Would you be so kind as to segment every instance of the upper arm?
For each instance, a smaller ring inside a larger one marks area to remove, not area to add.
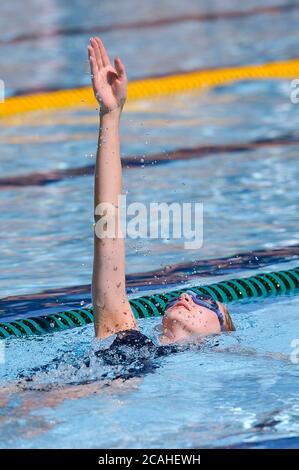
[[[94,241],[94,264],[93,269],[92,292],[94,311],[96,335],[99,337],[107,336],[121,330],[138,328],[126,293],[125,278],[125,263],[124,242],[124,238],[98,238],[95,234]]]

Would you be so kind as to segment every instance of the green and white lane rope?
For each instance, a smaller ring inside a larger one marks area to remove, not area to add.
[[[210,295],[215,300],[225,303],[237,302],[248,299],[272,297],[282,295],[290,295],[296,293],[299,288],[299,266],[293,269],[268,273],[263,273],[248,277],[225,280],[220,282],[191,288],[198,294]],[[92,308],[78,308],[44,316],[28,318],[19,318],[13,321],[5,323],[0,323],[0,340],[14,336],[19,337],[29,335],[37,335],[55,331],[59,331],[92,323],[93,319]],[[166,303],[178,294],[190,289],[190,287],[178,289],[174,291],[141,296],[130,300],[130,304],[136,318],[158,317],[164,314]]]

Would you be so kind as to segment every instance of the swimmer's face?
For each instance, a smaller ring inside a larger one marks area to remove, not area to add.
[[[195,303],[191,295],[187,293],[182,293],[173,305],[167,309],[164,315],[162,323],[162,331],[161,342],[165,344],[173,342],[180,342],[191,336],[206,336],[214,334],[219,334],[221,330],[220,322],[216,313],[208,308]],[[217,302],[220,311],[223,315],[224,319],[224,327],[228,330],[227,326],[228,318],[228,313],[224,305],[219,302]]]

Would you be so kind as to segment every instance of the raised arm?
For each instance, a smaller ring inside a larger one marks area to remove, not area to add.
[[[119,331],[138,328],[126,294],[125,281],[125,253],[124,240],[121,233],[121,227],[118,226],[119,216],[118,198],[121,194],[122,188],[122,171],[120,157],[119,124],[122,109],[126,99],[127,89],[127,79],[125,69],[120,59],[116,58],[114,62],[115,67],[112,66],[102,41],[98,38],[92,38],[88,47],[92,83],[94,94],[100,105],[100,123],[94,183],[94,200],[95,220],[94,253],[92,287],[95,333],[97,338],[104,338]]]

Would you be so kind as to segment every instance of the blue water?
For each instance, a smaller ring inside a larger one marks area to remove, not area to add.
[[[160,359],[159,366],[154,372],[125,381],[107,381],[100,380],[106,368],[99,364],[93,368],[89,377],[99,380],[89,385],[80,385],[80,381],[88,380],[84,370],[72,369],[70,358],[61,364],[59,371],[37,376],[37,380],[26,385],[37,389],[43,384],[53,383],[51,391],[18,391],[4,389],[0,395],[1,409],[1,447],[55,447],[136,448],[215,447],[248,445],[253,447],[266,440],[279,447],[278,440],[298,436],[299,427],[298,389],[294,384],[298,381],[299,367],[299,353],[295,354],[290,342],[297,336],[293,326],[297,323],[299,297],[288,297],[277,300],[234,306],[232,310],[237,331],[217,338],[211,338],[202,349],[194,348]],[[4,370],[0,369],[0,383],[4,385],[22,371],[28,371],[34,365],[48,364],[53,358],[66,354],[81,357],[98,346],[92,343],[93,331],[91,326],[39,338],[7,340],[6,351],[7,362]],[[155,328],[158,319],[140,321],[142,330],[153,338],[157,336]],[[297,364],[292,363],[292,350]],[[66,386],[74,381],[78,385]],[[110,377],[114,369],[110,367]]]
[[[237,332],[211,339],[200,349],[194,347],[161,359],[153,372],[125,381],[103,381],[104,367],[99,363],[92,368],[91,385],[83,384],[88,378],[81,368],[75,370],[71,363],[96,349],[91,326],[45,336],[5,341],[5,364],[0,364],[0,410],[1,447],[215,447],[228,446],[273,447],[298,445],[298,366],[292,342],[298,338],[298,296],[230,306]],[[273,138],[273,145],[235,152],[225,151],[197,158],[124,170],[124,187],[128,200],[149,203],[154,190],[156,201],[172,202],[196,200],[204,203],[204,243],[200,250],[184,250],[182,240],[126,240],[127,273],[144,273],[169,265],[201,259],[209,261],[250,251],[294,247],[299,244],[298,215],[298,107],[290,102],[290,82],[285,79],[236,83],[165,98],[128,103],[122,119],[122,154],[146,156],[155,153],[206,145],[243,144]],[[50,185],[0,189],[0,250],[0,296],[6,297],[90,283],[92,256],[92,175],[66,178]],[[249,7],[233,0],[209,3],[159,1],[159,13],[150,1],[136,8],[136,0],[117,2],[62,2],[45,1],[38,17],[33,14],[38,2],[28,0],[26,12],[16,18],[14,11],[22,6],[16,0],[4,5],[0,20],[0,45],[1,77],[5,82],[7,94],[39,88],[78,86],[89,83],[84,49],[89,35],[82,34],[4,44],[8,40],[23,34],[43,32],[61,28],[104,26],[109,24],[197,13],[245,10]],[[109,51],[122,55],[130,79],[182,70],[282,60],[297,57],[299,8],[273,15],[267,14],[213,21],[177,23],[173,25],[102,33]],[[10,117],[0,122],[1,150],[1,177],[20,176],[37,172],[78,167],[94,163],[97,131],[96,109],[81,109],[40,112]],[[38,374],[32,390],[15,385],[19,373],[30,375],[31,368],[48,364],[65,353],[65,360],[54,374]],[[298,253],[294,258],[269,260],[266,268],[256,259],[250,273],[292,267],[298,264]],[[139,324],[146,334],[157,339],[157,319],[146,319]],[[213,281],[220,278],[214,273],[195,282],[189,270],[185,280],[188,284]],[[280,1],[250,1],[250,7],[281,5]],[[249,275],[249,271],[240,265],[237,276]],[[42,392],[44,384],[51,385],[50,390]]]
[[[299,169],[297,159],[297,144],[289,146],[281,145],[256,149],[247,152],[214,154],[204,158],[128,170],[124,167],[124,191],[128,192],[127,201],[149,202],[154,187],[156,201],[172,202],[193,200],[204,203],[204,243],[200,250],[184,250],[182,240],[127,239],[127,271],[131,273],[154,269],[173,263],[232,255],[242,251],[293,245],[298,243],[298,189]],[[0,209],[2,225],[5,229],[0,241],[4,256],[0,258],[1,285],[0,292],[2,296],[35,292],[42,289],[89,283],[92,263],[92,214],[93,177],[90,175],[65,179],[52,185],[1,190]],[[129,104],[122,119],[123,155],[147,154],[178,148],[191,148],[202,144],[239,143],[267,137],[296,133],[299,125],[297,107],[290,103],[288,82],[271,82],[237,84],[219,89],[195,93],[157,101]],[[94,111],[78,112],[55,112],[42,118],[35,113],[15,126],[15,117],[10,125],[3,123],[0,129],[4,143],[2,160],[3,175],[21,175],[36,171],[79,166],[94,163],[97,121]],[[21,145],[23,138],[29,139],[30,143]],[[264,109],[271,109],[272,113],[267,113]]]

